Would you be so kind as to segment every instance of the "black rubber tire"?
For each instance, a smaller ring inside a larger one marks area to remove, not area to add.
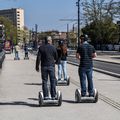
[[[62,93],[60,91],[58,92],[57,93],[58,105],[59,106],[63,105],[62,104]]]
[[[81,94],[79,89],[76,89],[75,94],[75,99],[76,103],[80,103],[81,101]]]
[[[38,95],[39,103],[40,108],[43,104],[43,99],[42,92],[39,92],[39,97]]]
[[[94,93],[95,97],[94,95],[95,98],[94,103],[97,103],[98,101],[98,92],[95,88]]]

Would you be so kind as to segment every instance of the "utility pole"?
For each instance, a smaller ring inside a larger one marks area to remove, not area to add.
[[[35,24],[35,50],[37,50],[37,36],[38,26],[39,25]]]
[[[69,47],[69,24],[67,24],[67,47]]]
[[[80,0],[77,1],[79,2],[76,2],[76,6],[78,7],[78,48],[80,45]]]
[[[69,38],[69,24],[67,24],[67,47],[69,47],[69,41],[70,43]],[[74,22],[72,21],[77,21],[77,19],[60,19],[60,21],[69,21]]]

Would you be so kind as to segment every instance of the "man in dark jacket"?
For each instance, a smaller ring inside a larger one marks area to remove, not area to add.
[[[82,34],[80,38],[81,40],[81,44],[79,48],[77,50],[76,56],[80,61],[79,70],[78,70],[80,78],[81,92],[82,96],[86,96],[86,76],[87,78],[88,84],[88,88],[89,96],[94,96],[93,87],[93,80],[92,76],[93,68],[93,60],[92,60],[95,56],[96,58],[96,53],[94,47],[88,43],[87,38],[83,35]]]
[[[44,99],[48,99],[49,97],[49,93],[47,84],[48,80],[48,75],[50,79],[50,91],[52,99],[55,99],[56,93],[56,84],[55,69],[55,63],[57,59],[58,55],[57,54],[56,48],[52,45],[52,40],[50,36],[45,39],[45,44],[39,47],[39,50],[37,55],[36,64],[36,71],[39,72],[39,65],[41,61],[41,71],[42,83],[42,87],[43,91]]]

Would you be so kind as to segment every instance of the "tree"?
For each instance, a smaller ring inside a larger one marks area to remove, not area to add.
[[[113,24],[113,20],[119,17],[120,11],[120,2],[115,2],[115,0],[109,0],[109,3],[108,0],[86,0],[81,4],[83,4],[83,8],[84,14],[85,17],[87,22],[86,23],[86,27],[82,29],[83,33],[84,33],[88,34],[91,38],[92,41],[94,45],[97,43],[105,44],[108,43],[113,43],[113,44],[117,42],[118,35],[115,34],[118,32],[118,28],[114,22]]]
[[[8,40],[9,40],[15,44],[16,43],[17,35],[17,29],[9,19],[2,16],[0,16],[0,23],[4,25],[5,27],[5,39]]]

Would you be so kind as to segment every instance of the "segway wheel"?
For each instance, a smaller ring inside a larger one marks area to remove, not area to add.
[[[43,104],[43,98],[44,100],[43,96],[43,92],[40,91],[39,94],[38,98],[39,96],[39,106],[42,106]]]
[[[98,92],[95,88],[94,92],[94,96],[95,98],[94,103],[97,103],[98,101]]]
[[[57,93],[58,106],[61,106],[62,102],[62,94],[59,90]]]
[[[75,94],[75,99],[76,103],[82,102],[81,101],[81,91],[78,89],[76,89]]]
[[[67,84],[69,87],[70,83],[70,77],[68,77]]]

